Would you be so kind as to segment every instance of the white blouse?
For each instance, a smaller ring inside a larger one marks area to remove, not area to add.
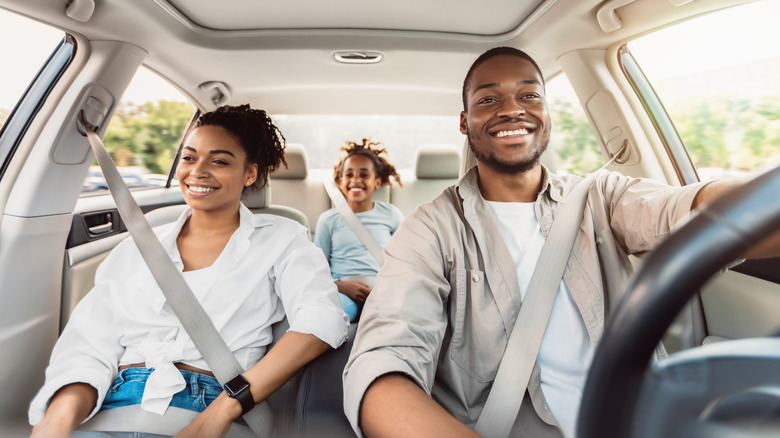
[[[240,208],[240,224],[218,258],[211,267],[185,274],[185,279],[241,365],[247,370],[261,359],[272,340],[272,325],[287,316],[292,331],[314,335],[336,349],[346,338],[349,321],[340,304],[336,287],[331,280],[329,266],[321,251],[308,240],[306,230],[296,222],[273,215],[254,215],[242,204]],[[144,410],[163,414],[174,394],[185,387],[184,379],[173,364],[177,362],[208,370],[208,366],[172,311],[131,239],[126,239],[115,248],[97,270],[94,287],[77,305],[53,350],[44,385],[33,400],[28,413],[31,425],[41,421],[50,399],[59,388],[74,382],[88,383],[97,389],[98,401],[89,418],[97,412],[118,371],[119,366],[144,362],[155,370],[149,377],[141,404]],[[191,213],[188,208],[176,223],[161,228],[156,234],[180,272],[184,268],[175,240]]]

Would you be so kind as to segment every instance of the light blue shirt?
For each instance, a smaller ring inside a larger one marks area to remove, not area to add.
[[[330,264],[331,273],[334,280],[350,275],[361,275],[376,276],[380,266],[368,251],[341,216],[335,208],[322,213],[318,220],[314,238],[314,243],[322,250]],[[391,204],[374,200],[374,206],[370,211],[355,213],[382,249],[384,248],[399,226],[404,217],[401,211]]]

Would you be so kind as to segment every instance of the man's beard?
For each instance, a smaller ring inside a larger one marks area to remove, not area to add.
[[[502,160],[490,153],[483,153],[477,149],[474,145],[470,131],[467,130],[467,138],[470,150],[474,155],[478,162],[488,166],[500,173],[511,175],[522,173],[529,171],[539,164],[541,155],[546,151],[550,139],[549,130],[547,131],[541,147],[536,150],[532,156],[525,160],[510,162]]]

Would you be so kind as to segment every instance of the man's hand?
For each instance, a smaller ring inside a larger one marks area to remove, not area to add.
[[[366,299],[371,291],[371,288],[367,285],[363,283],[355,281],[335,281],[339,292],[345,295],[357,303],[364,303]]]

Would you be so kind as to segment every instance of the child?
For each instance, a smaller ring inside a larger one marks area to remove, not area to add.
[[[347,153],[334,168],[334,182],[345,197],[350,208],[360,220],[380,247],[384,248],[392,235],[403,220],[403,215],[399,209],[388,203],[372,200],[372,193],[384,184],[391,185],[395,182],[401,185],[400,178],[394,166],[383,157],[385,149],[371,148],[381,144],[364,138],[361,144],[349,141],[341,150]],[[348,276],[359,276],[376,277],[380,266],[361,242],[336,209],[330,209],[322,214],[318,219],[314,240],[316,245],[322,249],[330,264],[331,274],[338,288],[343,308],[352,321],[356,320],[361,308],[373,286],[365,281],[349,281]]]
[[[141,409],[161,414],[170,406],[201,412],[181,434],[222,437],[242,411],[263,400],[309,361],[330,348],[339,347],[347,335],[347,318],[340,308],[328,268],[319,250],[309,242],[304,228],[289,220],[273,216],[253,215],[240,201],[244,191],[252,189],[256,181],[266,182],[270,172],[284,162],[283,138],[264,111],[245,106],[223,107],[200,116],[183,145],[176,173],[188,208],[176,223],[157,232],[159,239],[245,371],[243,375],[249,386],[241,401],[228,397],[170,308],[131,238],[119,244],[99,267],[93,289],[80,301],[54,348],[44,384],[28,410],[34,437],[69,436],[80,423],[100,410],[140,404]],[[271,325],[284,318],[286,314],[291,326],[267,356],[266,351],[272,340]]]

